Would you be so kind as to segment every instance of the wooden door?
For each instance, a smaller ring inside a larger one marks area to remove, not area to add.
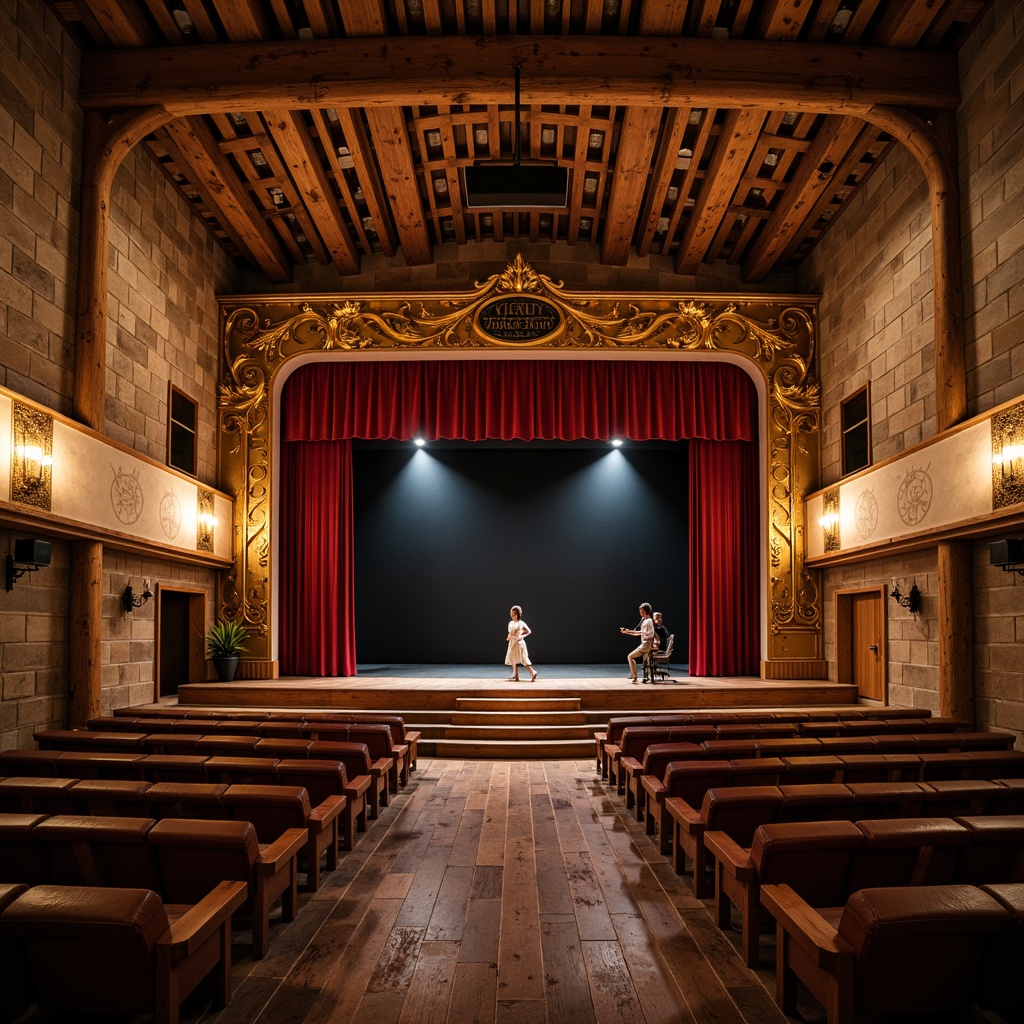
[[[860,698],[885,702],[887,698],[886,680],[887,676],[885,601],[885,588],[873,588],[869,590],[838,592],[836,597],[837,653],[837,681],[856,684]]]
[[[205,592],[159,587],[158,591],[156,672],[157,676],[156,699],[177,695],[179,684],[189,682],[205,681],[204,619],[205,611]]]

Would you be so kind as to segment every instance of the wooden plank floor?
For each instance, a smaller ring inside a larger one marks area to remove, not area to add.
[[[771,965],[755,973],[744,967],[730,939],[714,927],[709,902],[694,899],[689,882],[679,879],[623,805],[595,775],[593,761],[492,762],[422,759],[410,782],[314,895],[304,895],[296,921],[271,927],[271,949],[265,961],[252,961],[243,929],[236,932],[233,1000],[222,1012],[186,1003],[182,1020],[207,1024],[342,1024],[354,1020],[364,1024],[588,1024],[774,1024],[788,1020],[774,1004]]]

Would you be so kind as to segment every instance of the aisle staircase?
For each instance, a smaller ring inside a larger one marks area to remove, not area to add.
[[[592,757],[594,752],[594,731],[607,723],[608,712],[584,712],[580,697],[553,698],[549,697],[495,698],[463,697],[457,699],[455,709],[448,712],[410,712],[407,721],[409,727],[421,730],[419,752],[426,756],[459,758],[512,759],[526,758],[569,759]]]

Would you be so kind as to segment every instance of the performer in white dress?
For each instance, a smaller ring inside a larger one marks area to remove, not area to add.
[[[533,667],[528,654],[525,638],[532,633],[530,628],[522,619],[522,608],[517,605],[510,608],[510,618],[507,635],[508,647],[505,660],[505,664],[512,667],[513,675],[506,680],[519,682],[519,666],[522,665],[529,669],[531,676],[531,681],[536,680],[537,674]]]

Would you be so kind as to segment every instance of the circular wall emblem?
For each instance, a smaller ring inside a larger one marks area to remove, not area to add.
[[[487,337],[504,343],[521,344],[541,341],[553,335],[562,325],[562,315],[558,307],[544,299],[533,296],[514,294],[494,299],[484,304],[476,314],[475,325],[478,331]]]
[[[878,503],[872,491],[863,491],[858,498],[855,507],[855,518],[858,531],[862,539],[868,539],[874,531],[877,524],[878,514]]]
[[[928,513],[932,502],[933,492],[932,480],[925,470],[913,469],[905,475],[900,485],[897,496],[897,510],[904,523],[911,526],[916,525],[922,521]]]

